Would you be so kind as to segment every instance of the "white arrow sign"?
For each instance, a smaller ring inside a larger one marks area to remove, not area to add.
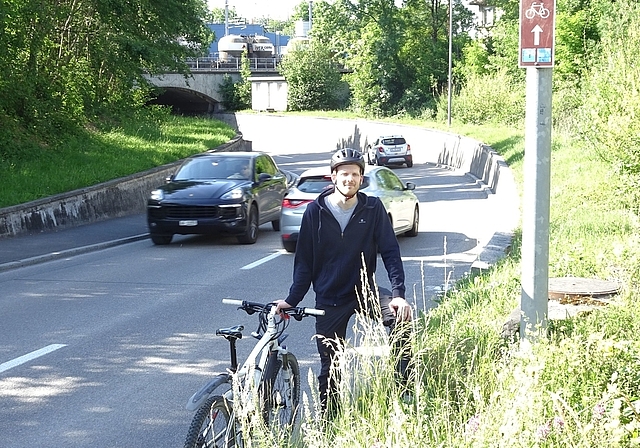
[[[534,45],[536,46],[540,44],[540,35],[543,31],[543,29],[538,25],[537,25],[532,29],[532,33],[534,33]]]

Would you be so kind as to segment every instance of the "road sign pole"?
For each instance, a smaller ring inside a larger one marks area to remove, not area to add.
[[[550,206],[550,174],[552,121],[551,117],[552,101],[552,68],[544,68],[526,67],[525,155],[524,160],[523,236],[522,234],[521,314],[520,335],[521,339],[535,339],[538,332],[546,330],[548,310],[548,274]]]

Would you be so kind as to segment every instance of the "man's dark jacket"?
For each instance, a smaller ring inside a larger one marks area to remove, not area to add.
[[[370,197],[361,192],[357,193],[358,203],[343,233],[338,222],[326,205],[326,197],[334,191],[332,189],[322,193],[316,200],[308,205],[303,217],[296,247],[293,280],[286,302],[295,307],[304,297],[312,283],[316,296],[316,305],[335,306],[348,303],[362,296],[361,271],[363,254],[370,286],[373,290],[373,276],[376,270],[377,255],[380,253],[391,283],[392,296],[405,298],[404,271],[399,246],[387,213],[381,201],[376,197]]]

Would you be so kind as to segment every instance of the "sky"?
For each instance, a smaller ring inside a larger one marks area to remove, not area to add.
[[[238,16],[247,18],[248,19],[266,17],[278,20],[285,20],[290,17],[295,7],[305,0],[226,0],[230,9],[235,8]],[[208,0],[208,4],[209,8],[225,8],[225,0]]]

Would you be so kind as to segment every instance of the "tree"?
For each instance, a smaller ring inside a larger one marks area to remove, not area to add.
[[[300,46],[287,54],[280,65],[280,72],[286,79],[288,86],[288,109],[293,110],[330,110],[338,108],[341,88],[341,74],[332,60],[329,49],[312,41],[311,45]]]
[[[251,82],[249,79],[251,75],[250,65],[246,50],[241,57],[241,64],[240,68],[241,80],[238,82],[234,82],[230,75],[226,74],[223,76],[223,80],[218,89],[218,91],[222,97],[222,104],[225,109],[232,111],[243,110],[251,107]]]
[[[225,23],[225,8],[212,8],[209,12],[206,17],[207,22],[212,23]],[[229,21],[235,21],[238,17],[235,7],[230,7],[232,8],[228,8],[227,17]]]
[[[210,33],[203,20],[207,12],[204,0],[166,0],[158,3],[139,0],[13,0],[3,2],[0,8],[0,43],[3,47],[3,54],[0,58],[0,72],[3,76],[0,86],[0,107],[3,114],[13,117],[27,129],[37,129],[52,136],[61,135],[62,130],[71,130],[80,126],[94,115],[111,111],[121,112],[144,103],[146,99],[146,87],[145,74],[166,71],[188,72],[184,57],[200,55],[210,42]]]

